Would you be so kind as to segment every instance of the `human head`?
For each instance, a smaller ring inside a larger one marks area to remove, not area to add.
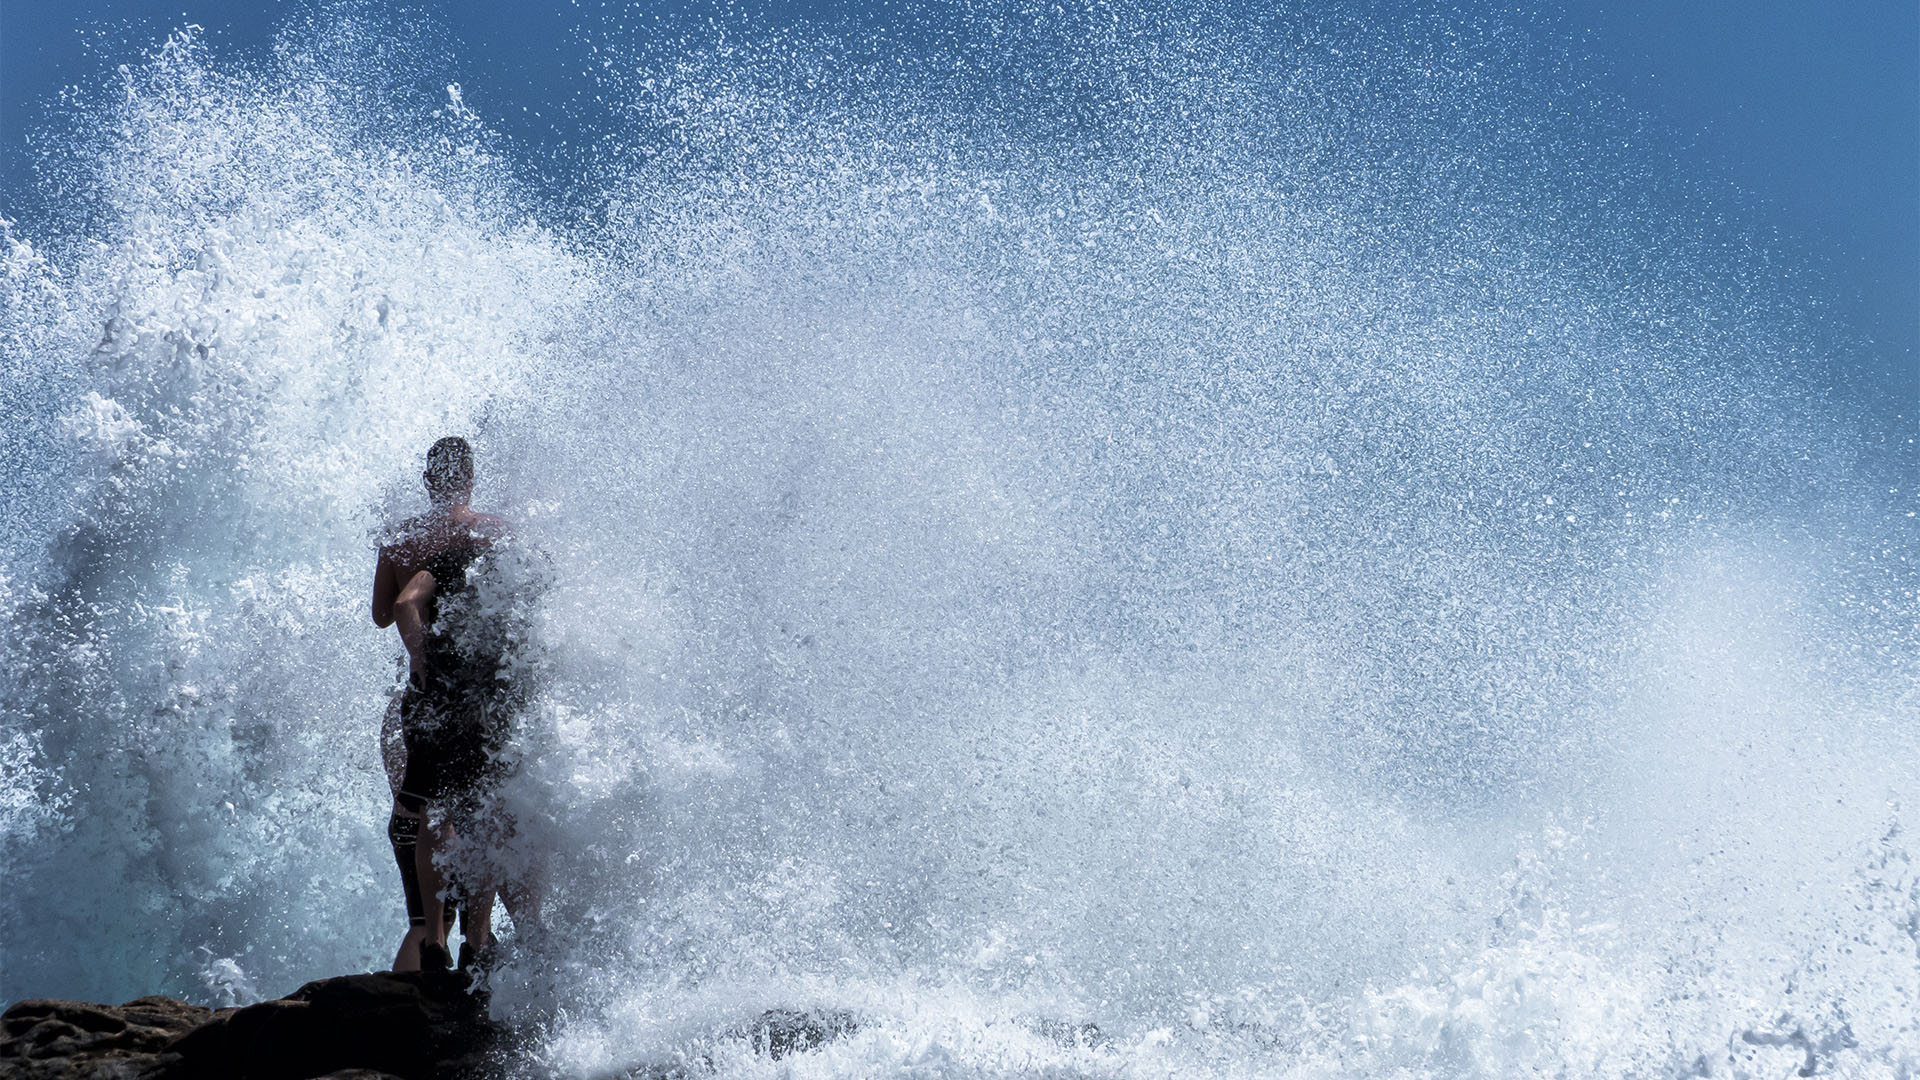
[[[428,451],[423,479],[430,497],[436,504],[463,503],[470,497],[474,474],[472,450],[465,438],[449,436],[437,440]]]

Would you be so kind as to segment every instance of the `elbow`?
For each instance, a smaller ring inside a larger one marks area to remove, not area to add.
[[[424,604],[420,599],[404,596],[395,602],[388,620],[388,624],[399,622],[403,632],[409,629],[410,625],[424,625]]]
[[[394,614],[391,608],[383,611],[377,608],[371,612],[371,620],[377,628],[384,629],[392,625],[395,620]]]

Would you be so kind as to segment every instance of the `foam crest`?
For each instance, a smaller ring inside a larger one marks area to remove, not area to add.
[[[376,744],[396,643],[363,622],[373,535],[416,504],[421,450],[440,434],[467,433],[480,451],[478,505],[512,518],[541,584],[525,613],[540,690],[514,733],[504,865],[545,883],[547,934],[519,926],[495,1006],[541,1028],[532,1066],[572,1076],[680,1060],[728,1075],[1465,1075],[1755,1072],[1810,1055],[1865,1070],[1913,1068],[1914,883],[1897,807],[1913,793],[1911,524],[1807,372],[1823,339],[1754,254],[1691,217],[1693,188],[1616,146],[1632,119],[1499,61],[1527,45],[1496,24],[1402,28],[1311,20],[1214,36],[1132,10],[1026,19],[975,10],[954,39],[916,51],[800,30],[604,48],[610,133],[583,179],[518,175],[436,58],[397,47],[370,16],[292,29],[268,68],[222,64],[186,33],[128,68],[71,151],[72,218],[40,239],[5,233],[6,501],[0,835],[8,884],[2,995],[260,994],[385,959],[400,930]],[[777,1065],[725,1032],[775,1005],[853,1010],[858,1032]]]

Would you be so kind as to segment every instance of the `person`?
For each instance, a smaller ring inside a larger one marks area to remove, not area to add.
[[[388,837],[401,876],[405,906],[409,916],[409,929],[396,956],[393,971],[419,970],[419,945],[425,937],[425,919],[416,866],[418,834],[422,823],[421,817],[402,812],[397,804],[388,821]],[[380,734],[380,751],[391,794],[397,798],[403,778],[407,758],[402,730],[402,709],[407,681],[406,659],[403,654],[397,661],[397,673]],[[443,922],[450,933],[458,917],[458,903],[446,903]]]
[[[483,557],[506,541],[511,533],[504,519],[471,509],[474,468],[471,446],[460,437],[445,437],[429,448],[423,479],[432,506],[427,513],[400,523],[380,550],[374,577],[371,615],[377,627],[396,626],[406,651],[408,678],[397,705],[405,754],[388,827],[407,902],[409,927],[394,960],[394,970],[446,970],[453,966],[446,939],[452,920],[447,899],[449,884],[438,857],[457,842],[456,825],[473,818],[512,704],[503,699],[500,676],[505,664],[500,633],[488,633],[488,614],[473,603],[471,572]],[[491,949],[492,882],[467,880],[464,885],[462,966]]]

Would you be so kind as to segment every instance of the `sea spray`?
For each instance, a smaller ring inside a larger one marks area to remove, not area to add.
[[[293,30],[269,67],[222,63],[189,34],[135,63],[74,144],[72,221],[8,245],[7,528],[3,996],[199,994],[215,957],[224,994],[385,963],[401,928],[375,744],[397,644],[364,622],[373,535],[415,504],[421,451],[439,434],[468,433],[480,451],[477,505],[504,513],[554,567],[534,625],[546,669],[513,743],[511,862],[546,883],[545,934],[517,926],[496,1009],[543,1027],[532,1060],[566,1076],[689,1058],[750,1075],[770,1066],[721,1033],[770,1006],[853,1008],[864,1026],[794,1067],[829,1075],[1192,1072],[1300,1075],[1735,1072],[1822,1059],[1867,1072],[1915,1067],[1913,892],[1900,808],[1913,799],[1911,506],[1817,388],[1825,332],[1757,253],[1706,221],[1705,190],[1638,152],[1633,119],[1506,58],[1537,47],[1499,23],[1205,25],[1106,8],[1033,17],[979,10],[943,45],[748,27],[603,43],[609,135],[580,177],[524,177],[428,55],[389,45],[371,15]]]
[[[42,798],[65,807],[64,820],[10,854],[10,900],[36,929],[8,945],[9,995],[43,985],[95,996],[128,996],[142,985],[191,993],[195,949],[207,947],[271,986],[301,972],[370,964],[388,949],[385,876],[375,861],[383,791],[366,753],[335,754],[381,714],[390,665],[378,638],[351,630],[364,616],[370,514],[383,485],[436,431],[466,427],[535,362],[542,319],[564,315],[571,262],[547,239],[499,229],[460,187],[419,184],[412,173],[439,151],[370,157],[295,67],[279,87],[210,70],[194,37],[179,36],[125,78],[122,97],[100,119],[118,134],[117,151],[96,161],[87,213],[104,233],[69,237],[63,265],[34,260],[9,312],[24,393],[63,401],[52,416],[23,412],[31,439],[10,462],[9,488],[32,532],[7,554],[10,567],[39,561],[13,609],[7,647],[8,716],[39,753]],[[361,926],[348,953],[311,928]],[[531,278],[561,290],[537,306],[520,283]]]

